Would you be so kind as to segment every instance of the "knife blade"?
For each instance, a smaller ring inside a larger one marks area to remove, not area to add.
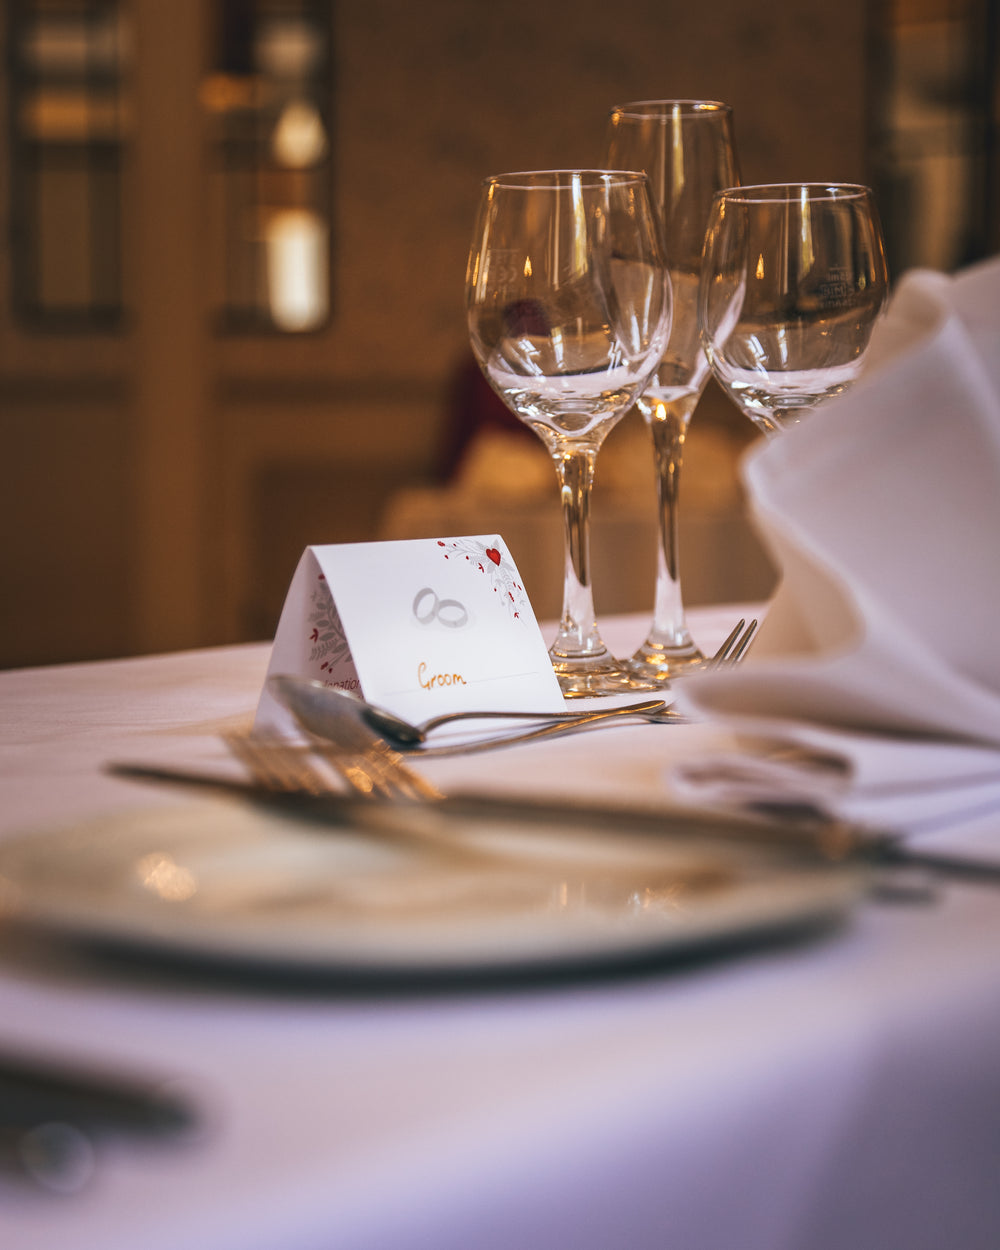
[[[148,765],[124,763],[109,765],[109,771],[123,778],[200,789],[241,798],[322,824],[351,826],[404,834],[409,827],[427,829],[427,818],[436,814],[445,821],[496,819],[541,821],[576,828],[584,826],[668,836],[694,836],[763,845],[832,862],[852,861],[873,869],[921,869],[946,878],[1000,886],[1000,861],[968,856],[923,852],[907,846],[898,835],[839,822],[813,810],[798,819],[767,813],[741,813],[714,809],[625,806],[523,795],[459,792],[432,801],[374,800],[347,793],[310,794],[303,791],[273,791],[258,783]]]

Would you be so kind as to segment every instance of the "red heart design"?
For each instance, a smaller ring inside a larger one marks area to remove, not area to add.
[[[500,552],[494,548],[488,548],[485,552],[486,556],[496,565],[499,566],[501,559]]]

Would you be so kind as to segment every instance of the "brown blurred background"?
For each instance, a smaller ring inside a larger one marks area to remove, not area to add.
[[[670,0],[472,3],[467,0],[8,0],[0,12],[3,76],[0,98],[0,425],[0,666],[93,658],[270,637],[297,558],[305,544],[415,535],[445,524],[497,528],[513,546],[552,545],[527,584],[540,615],[551,610],[559,543],[553,483],[537,448],[485,415],[487,403],[470,374],[463,305],[464,264],[480,178],[496,171],[599,164],[607,109],[624,100],[673,96],[723,99],[734,106],[743,181],[852,180],[876,185],[895,274],[915,263],[950,269],[997,250],[997,6],[993,0],[675,3]],[[714,390],[695,414],[682,499],[698,560],[682,551],[689,602],[767,590],[770,571],[744,530],[735,464],[753,434]],[[595,507],[595,590],[600,611],[644,608],[652,599],[652,481],[634,414],[607,441]]]

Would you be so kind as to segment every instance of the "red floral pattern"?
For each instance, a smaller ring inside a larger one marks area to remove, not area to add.
[[[460,557],[474,569],[490,578],[494,592],[504,602],[514,619],[521,619],[521,615],[528,607],[528,600],[523,587],[515,577],[515,568],[508,554],[504,552],[498,538],[489,547],[479,540],[464,538],[447,541],[437,540],[445,560]]]

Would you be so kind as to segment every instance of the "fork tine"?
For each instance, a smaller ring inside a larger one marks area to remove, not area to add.
[[[346,756],[333,745],[318,743],[312,749],[339,771],[348,764],[348,760],[357,780],[365,779],[369,790],[389,798],[416,799],[422,800],[439,799],[443,796],[432,784],[405,764],[401,756],[381,740],[369,745],[364,752]]]
[[[276,791],[301,791],[316,795],[328,792],[331,788],[329,783],[310,762],[304,753],[290,744],[277,740],[245,735],[227,734],[222,736],[229,749],[248,769],[259,784]]]
[[[314,756],[354,793],[370,799],[386,799],[431,800],[443,797],[434,786],[404,764],[401,758],[383,742],[375,742],[361,751],[339,748],[333,744],[319,742],[300,744],[280,739],[231,734],[222,736],[227,746],[251,773],[259,784],[276,791],[301,791],[318,796],[336,789],[331,779],[311,761]]]
[[[224,734],[223,738],[229,750],[250,772],[258,783],[270,789],[285,790],[294,788],[288,773],[286,762],[275,757],[263,744],[259,739],[251,739],[250,735]]]
[[[399,754],[386,744],[381,742],[368,754],[377,753],[386,773],[392,776],[400,792],[406,797],[422,799],[439,799],[443,797],[442,793],[419,773],[408,766]]]
[[[735,664],[741,661],[748,649],[755,635],[758,623],[756,617],[750,623],[728,657],[725,662],[729,664]]]
[[[708,666],[712,667],[725,661],[729,655],[746,623],[745,618],[740,618],[730,633],[713,656],[708,660]]]
[[[745,618],[741,618],[719,649],[707,662],[705,668],[712,669],[736,664],[743,658],[755,635],[758,624],[756,617],[747,624]]]
[[[337,773],[347,785],[357,793],[371,799],[396,797],[393,787],[385,782],[361,755],[339,753],[335,748],[313,747],[312,749]]]

